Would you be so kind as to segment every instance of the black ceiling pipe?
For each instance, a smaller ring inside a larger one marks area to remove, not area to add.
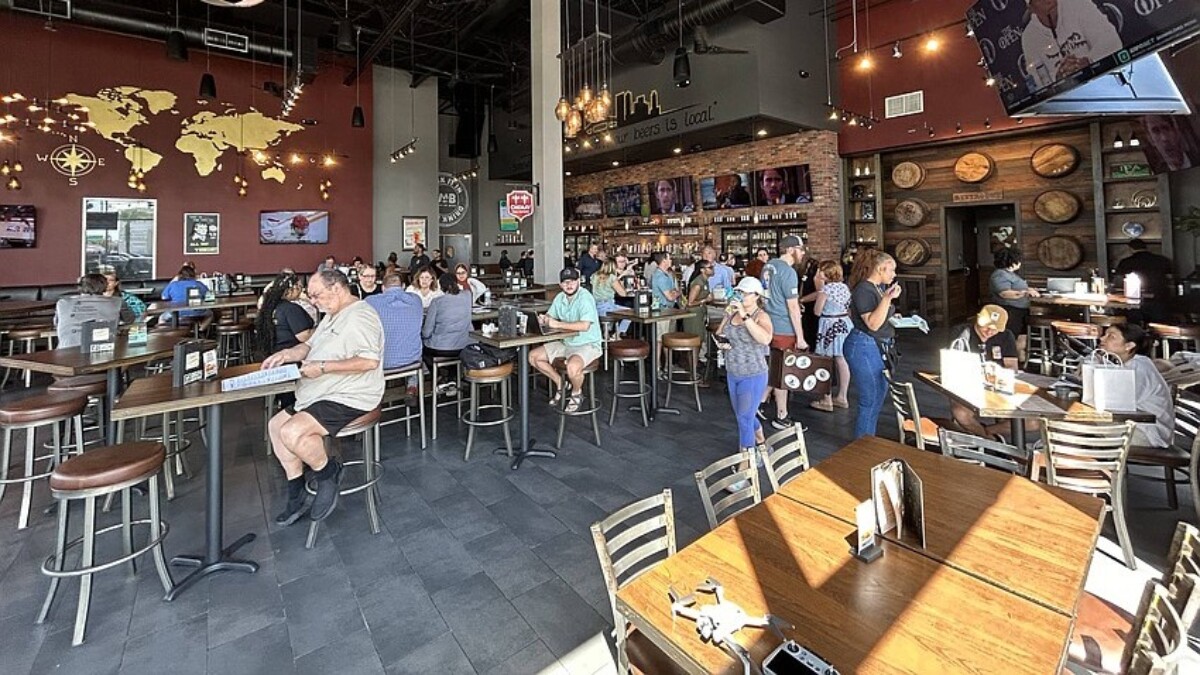
[[[72,21],[82,25],[109,30],[120,33],[146,37],[165,41],[172,32],[177,31],[181,32],[185,39],[185,48],[188,43],[198,46],[203,46],[203,31],[184,27],[177,28],[168,24],[112,14],[107,12],[81,7],[77,4],[72,7]],[[262,61],[281,61],[285,58],[292,59],[295,55],[291,48],[284,50],[281,43],[266,39],[260,34],[249,42],[249,54]],[[220,54],[237,57],[239,53],[217,50]]]
[[[664,59],[668,48],[679,44],[681,34],[698,25],[713,26],[741,13],[761,23],[767,23],[783,16],[786,10],[786,2],[782,0],[703,0],[695,5],[683,9],[681,22],[678,13],[678,8],[674,2],[665,3],[655,16],[649,17],[631,30],[613,39],[612,48],[614,62],[621,64],[644,63],[659,64]]]

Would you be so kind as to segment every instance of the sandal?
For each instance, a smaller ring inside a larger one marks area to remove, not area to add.
[[[815,400],[810,403],[810,407],[819,410],[827,412],[833,412],[833,404],[826,402],[823,400]]]
[[[835,398],[832,402],[834,407],[848,409],[849,405],[848,401],[840,401]]]
[[[577,412],[581,409],[583,396],[582,392],[578,394],[572,394],[567,400],[564,412],[569,413],[573,413]]]
[[[563,393],[563,388],[559,388],[553,395],[549,400],[549,405],[552,407],[558,407],[562,399]]]

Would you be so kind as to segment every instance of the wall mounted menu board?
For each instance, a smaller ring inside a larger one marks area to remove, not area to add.
[[[695,210],[693,182],[691,176],[681,176],[673,178],[661,178],[647,183],[647,190],[649,195],[650,213],[655,215],[660,214],[690,213]]]
[[[588,194],[568,197],[564,200],[565,220],[580,220],[599,219],[604,217],[604,210],[601,194]]]
[[[605,188],[604,193],[605,212],[608,217],[635,216],[644,215],[641,192],[641,185],[633,184],[619,187]]]
[[[733,173],[729,174],[700,178],[700,196],[701,204],[704,209],[721,209],[749,207],[753,205],[751,190],[752,179],[750,173]]]
[[[812,202],[812,190],[811,175],[807,164],[763,169],[755,172],[754,198],[755,204],[761,206],[783,204],[803,204]]]

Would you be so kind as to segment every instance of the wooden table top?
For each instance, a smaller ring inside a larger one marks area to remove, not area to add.
[[[215,300],[202,302],[196,306],[186,302],[172,303],[174,302],[158,301],[147,304],[146,314],[151,315],[174,311],[221,309],[257,306],[258,296],[251,292],[225,296],[217,296]]]
[[[1086,295],[1082,296],[1070,294],[1058,295],[1043,294],[1036,298],[1031,298],[1031,302],[1040,304],[1051,305],[1078,306],[1086,307],[1093,306],[1117,308],[1138,308],[1141,304],[1140,299],[1131,299],[1119,294],[1107,294],[1104,299],[1094,296]]]
[[[1074,615],[1101,527],[1104,504],[1100,499],[1046,485],[872,436],[854,441],[780,489],[779,494],[808,505],[852,525],[856,505],[871,498],[870,468],[893,458],[905,459],[924,483],[926,546],[923,550],[906,532],[902,545],[1067,616]],[[894,531],[885,537],[894,541]]]
[[[579,331],[575,331],[556,329],[547,329],[547,334],[541,335],[534,333],[528,333],[524,335],[509,336],[497,333],[486,335],[480,331],[473,331],[468,335],[475,341],[495,347],[504,349],[535,345],[560,340],[577,335]]]
[[[472,307],[472,321],[486,321],[498,318],[500,306],[511,305],[523,311],[543,312],[549,309],[551,302],[546,300],[530,299],[521,298],[512,301],[494,302],[491,305]]]
[[[1077,399],[1063,399],[1055,396],[1049,391],[1018,380],[1013,396],[985,389],[979,398],[943,386],[937,374],[919,371],[914,371],[915,378],[930,386],[947,397],[981,416],[999,419],[1021,419],[1045,417],[1049,419],[1077,422],[1119,422],[1127,420],[1138,422],[1154,422],[1154,414],[1143,412],[1103,412],[1083,403]]]
[[[727,601],[735,603],[752,616],[769,612],[796,626],[784,633],[828,660],[843,673],[989,673],[1045,675],[1058,672],[1071,630],[1071,619],[892,542],[883,540],[884,556],[868,565],[850,555],[847,540],[855,528],[843,521],[777,494],[725,523],[631,582],[617,593],[618,608],[656,644],[691,673],[741,674],[741,664],[720,648],[700,641],[693,621],[672,616],[667,590],[669,585],[686,594],[709,575],[723,584]],[[771,632],[750,628],[737,633],[736,640],[748,649],[757,665],[779,642]],[[697,594],[699,604],[713,603],[712,596]]]
[[[63,348],[13,356],[0,356],[0,366],[16,368],[66,377],[100,372],[147,362],[171,355],[176,344],[187,338],[150,333],[145,345],[129,346],[125,337],[120,338],[113,351],[88,354],[83,352],[77,347]]]
[[[35,312],[42,312],[55,309],[56,301],[51,300],[39,301],[15,300],[4,300],[0,302],[0,317],[5,317],[7,318]]]
[[[220,369],[217,379],[195,383],[178,388],[172,386],[172,375],[168,373],[134,380],[121,396],[112,412],[112,419],[116,421],[185,410],[217,404],[228,403],[292,391],[296,388],[296,380],[227,392],[220,391],[221,380],[261,370],[261,362]]]
[[[642,324],[655,323],[666,320],[682,318],[694,314],[694,309],[683,309],[675,308],[661,309],[657,311],[641,313],[628,308],[619,307],[609,311],[608,315],[626,319],[634,323]]]

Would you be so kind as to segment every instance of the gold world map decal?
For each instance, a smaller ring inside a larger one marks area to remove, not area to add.
[[[103,159],[99,158],[91,149],[77,143],[68,143],[55,148],[48,156],[38,156],[43,161],[48,162],[55,171],[68,178],[68,182],[72,185],[77,184],[77,179],[88,174],[98,166],[103,166]]]

